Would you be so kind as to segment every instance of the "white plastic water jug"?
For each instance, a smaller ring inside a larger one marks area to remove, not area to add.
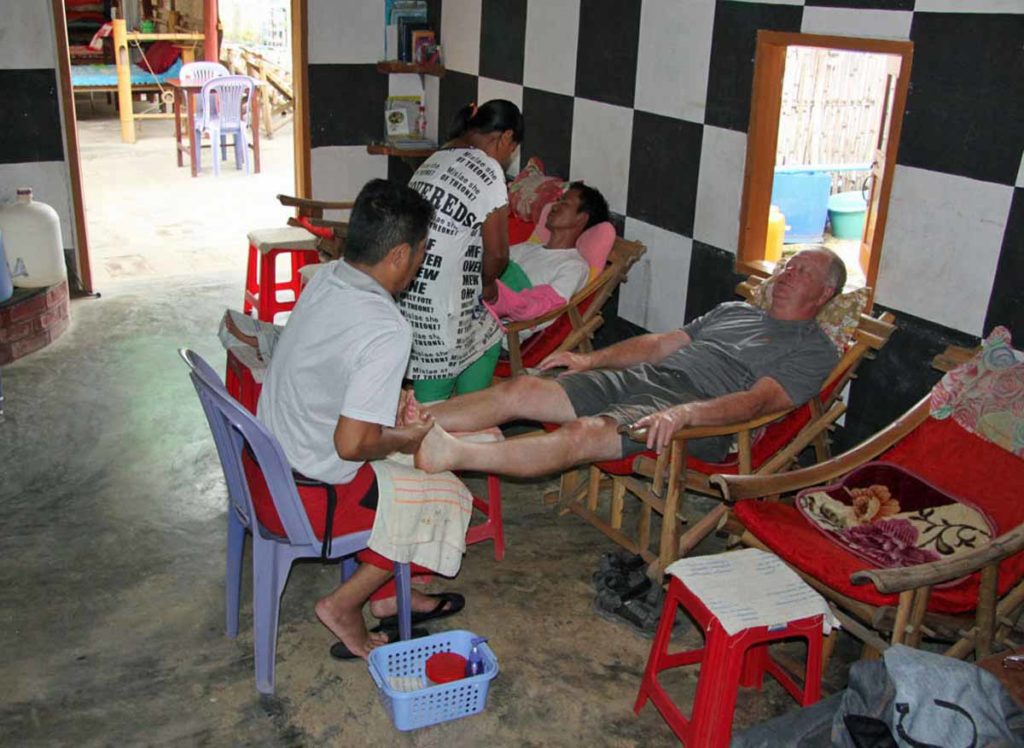
[[[5,249],[14,286],[25,288],[47,287],[58,283],[66,277],[66,270],[59,216],[52,207],[44,203],[33,201],[31,188],[18,188],[16,201],[0,208],[0,229],[3,233]]]

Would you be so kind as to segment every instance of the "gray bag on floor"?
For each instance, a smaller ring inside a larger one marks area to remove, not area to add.
[[[885,652],[882,662],[862,661],[851,666],[847,689],[815,705],[771,720],[735,736],[732,745],[739,748],[765,748],[784,745],[805,748],[830,746],[838,748],[886,748],[893,746],[912,748],[1007,748],[1024,745],[1024,713],[993,675],[969,663],[896,644]]]

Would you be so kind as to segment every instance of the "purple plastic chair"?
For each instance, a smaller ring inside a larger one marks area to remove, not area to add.
[[[204,84],[213,78],[229,76],[230,72],[225,66],[217,62],[199,61],[182,65],[178,76],[183,84]],[[200,96],[197,101],[196,116],[197,120],[203,116],[204,106],[203,100]]]
[[[242,562],[246,532],[251,533],[253,549],[253,617],[256,682],[258,692],[269,694],[274,692],[276,647],[280,600],[293,562],[301,558],[321,557],[322,543],[315,536],[297,491],[290,467],[278,442],[262,424],[229,395],[220,378],[203,358],[189,349],[180,349],[179,353],[190,369],[190,375],[212,432],[228,488],[228,521],[226,587],[226,635],[233,639],[238,633]],[[260,467],[287,537],[273,535],[257,522],[242,464],[242,455],[246,442]],[[342,561],[342,580],[347,579],[358,565],[353,555],[367,547],[370,530],[332,537],[328,558]],[[411,585],[409,564],[395,563],[400,638],[405,641],[411,637]]]
[[[204,131],[208,133],[213,151],[213,171],[215,176],[220,174],[220,162],[216,154],[216,144],[220,143],[222,147],[222,158],[226,155],[225,136],[234,135],[234,143],[236,167],[250,173],[249,145],[246,132],[249,122],[255,84],[252,77],[229,75],[212,78],[204,84],[200,95],[203,116],[196,121],[197,142]],[[197,164],[200,168],[201,149],[197,149]]]

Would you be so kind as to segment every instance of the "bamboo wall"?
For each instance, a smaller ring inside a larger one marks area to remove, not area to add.
[[[850,164],[871,162],[877,140],[886,81],[886,56],[826,49],[790,46],[788,50],[785,70],[776,161],[776,165]],[[862,172],[845,172],[833,174],[833,192],[859,189],[866,174]]]

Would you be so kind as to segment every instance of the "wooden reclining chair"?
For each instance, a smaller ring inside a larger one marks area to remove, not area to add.
[[[687,490],[719,498],[719,492],[708,482],[711,475],[721,473],[766,475],[788,470],[805,447],[813,446],[818,460],[828,459],[827,431],[846,409],[839,397],[863,360],[872,357],[888,340],[894,330],[894,315],[887,313],[874,317],[863,313],[846,350],[826,380],[818,396],[801,406],[740,423],[711,427],[692,427],[681,429],[661,456],[652,451],[591,465],[585,482],[576,469],[562,475],[558,500],[565,505],[561,513],[574,512],[624,548],[654,563],[652,575],[689,551],[723,524],[728,512],[724,505],[717,506],[683,532],[682,498]],[[686,440],[735,434],[737,448],[723,463],[707,463],[687,455]],[[631,495],[642,502],[634,536],[623,528],[626,495]],[[662,516],[661,530],[656,553],[651,550],[651,523],[653,511]],[[761,279],[753,276],[737,286],[737,293],[748,300]],[[610,480],[611,491],[605,515],[601,515],[600,493]]]
[[[504,378],[523,374],[526,368],[535,366],[547,356],[559,351],[592,351],[591,341],[595,332],[603,324],[602,309],[633,266],[646,253],[646,247],[641,243],[617,237],[611,249],[605,269],[588,283],[564,305],[536,318],[506,324],[507,355],[500,359],[495,371],[495,377]],[[521,342],[520,333],[552,320],[553,324]]]
[[[924,638],[950,643],[944,654],[962,659],[973,652],[978,659],[999,648],[1024,644],[1024,630],[1016,624],[1024,599],[1024,504],[1019,493],[1024,483],[1024,460],[966,430],[952,419],[936,420],[930,416],[927,396],[899,419],[865,442],[839,456],[813,466],[778,475],[722,475],[711,478],[729,504],[735,503],[727,526],[747,545],[775,552],[833,604],[845,630],[865,643],[866,655],[896,643],[917,647]],[[993,520],[998,535],[994,540],[954,557],[907,567],[880,569],[835,543],[808,521],[786,496],[803,489],[828,484],[870,461],[890,463],[911,471],[941,491],[970,501]],[[966,581],[948,587],[948,583],[967,575]]]
[[[323,201],[278,194],[277,199],[283,206],[296,208],[296,216],[288,220],[288,225],[304,228],[319,237],[318,248],[322,259],[339,259],[343,253],[349,222],[324,219],[324,212],[328,210],[350,211],[355,203],[351,201]]]

